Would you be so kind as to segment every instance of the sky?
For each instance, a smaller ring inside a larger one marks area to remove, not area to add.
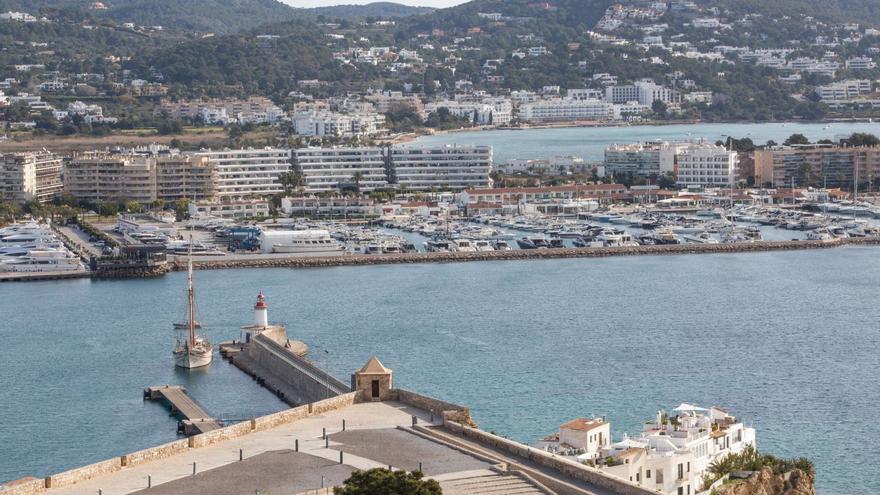
[[[281,0],[286,3],[296,7],[312,7],[347,4],[364,4],[373,3],[378,0]],[[439,8],[448,7],[464,3],[468,0],[389,0],[394,2],[414,6],[426,6]]]

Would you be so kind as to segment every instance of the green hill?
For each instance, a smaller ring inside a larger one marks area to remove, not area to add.
[[[158,25],[166,29],[185,31],[210,32],[221,34],[232,33],[250,29],[265,24],[297,20],[314,20],[321,16],[328,18],[355,19],[370,17],[403,17],[429,12],[433,9],[408,6],[389,2],[380,2],[364,5],[345,5],[316,8],[296,8],[276,0],[102,0],[106,9],[94,9],[92,0],[0,0],[0,11],[23,11],[35,14],[42,12],[64,10],[69,12],[73,11],[99,19],[106,19],[118,22],[132,22],[139,25],[153,26]]]

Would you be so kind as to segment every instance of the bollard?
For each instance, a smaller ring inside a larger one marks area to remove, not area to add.
[[[346,421],[344,418],[342,421],[342,431],[346,431]]]
[[[325,427],[323,428],[322,429],[322,438],[326,438],[327,434],[326,436],[326,427]]]
[[[325,438],[325,448],[329,448],[329,438]]]
[[[240,448],[239,451],[239,461],[242,461],[243,459],[243,449]]]
[[[193,462],[193,475],[197,474],[196,473],[196,462]]]
[[[151,475],[148,475],[148,487],[146,488],[151,488]]]
[[[345,452],[341,451],[339,453],[339,464],[343,464],[344,463],[344,459],[343,457],[344,453]]]
[[[412,415],[411,419],[412,423],[412,426],[416,426],[418,421],[418,420],[417,416],[413,415]]]
[[[295,439],[295,452],[299,452],[299,443],[298,439]]]

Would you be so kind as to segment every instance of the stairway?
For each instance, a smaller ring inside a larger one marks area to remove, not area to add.
[[[504,474],[489,470],[479,470],[451,474],[435,477],[440,483],[444,495],[547,495],[545,491],[532,484],[528,480],[512,474]]]

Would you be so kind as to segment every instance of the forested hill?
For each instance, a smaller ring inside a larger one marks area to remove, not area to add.
[[[118,22],[130,22],[145,26],[161,26],[166,29],[224,34],[238,32],[266,24],[297,20],[315,20],[322,16],[331,19],[355,19],[371,17],[402,17],[429,12],[433,9],[414,7],[388,2],[380,2],[364,5],[345,5],[316,8],[296,8],[276,0],[105,0],[100,2],[105,8],[95,8],[96,1],[88,0],[0,0],[0,12],[11,11],[22,11],[37,14],[48,11],[59,11],[77,12],[99,19],[106,19]]]
[[[872,24],[880,24],[880,1],[876,0],[695,0],[698,5],[714,7],[740,14],[758,14],[777,19],[802,15],[810,16],[828,22],[852,22]]]

